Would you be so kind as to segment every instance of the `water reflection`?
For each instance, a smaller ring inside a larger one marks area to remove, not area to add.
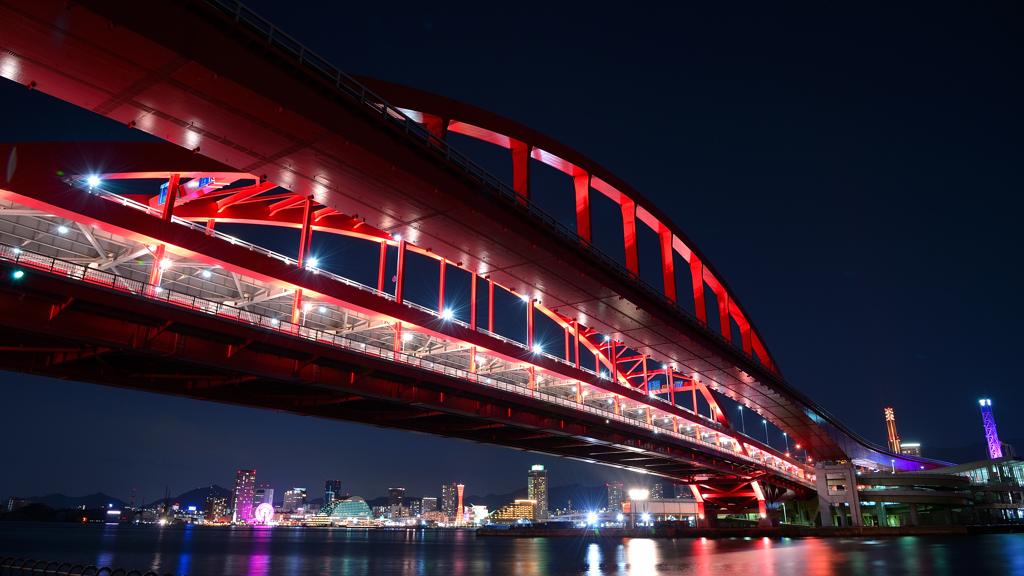
[[[601,567],[602,557],[600,545],[592,543],[587,546],[586,561],[588,567],[587,574],[589,576],[598,576],[602,575]]]
[[[626,556],[629,569],[629,574],[639,576],[652,576],[657,573],[656,569],[658,558],[657,548],[654,540],[648,539],[632,539],[628,542]]]
[[[227,574],[317,576],[364,573],[373,576],[640,576],[665,575],[819,576],[955,575],[973,573],[1024,575],[1024,535],[996,535],[975,537],[864,539],[661,539],[621,539],[587,536],[575,538],[532,538],[478,537],[473,532],[246,528],[47,525],[7,523],[0,523],[0,555],[50,557],[58,550],[67,560],[199,576]]]

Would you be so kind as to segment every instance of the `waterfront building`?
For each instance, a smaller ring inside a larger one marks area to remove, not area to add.
[[[373,518],[387,518],[389,515],[391,510],[390,506],[374,506],[371,510]]]
[[[438,511],[438,499],[435,497],[428,497],[424,496],[421,500],[421,513],[424,514]]]
[[[324,519],[333,524],[344,523],[354,523],[360,521],[366,521],[374,518],[373,513],[363,498],[357,496],[353,496],[348,498],[334,500],[329,504],[324,506],[317,515],[317,518]]]
[[[614,482],[606,484],[608,495],[608,512],[622,512],[622,505],[625,496],[624,491],[624,485],[620,482]]]
[[[206,500],[204,518],[207,523],[223,522],[227,520],[229,515],[228,503],[226,498],[213,495],[209,495]]]
[[[491,523],[498,524],[516,524],[523,520],[534,521],[535,517],[534,513],[537,507],[537,501],[529,499],[517,500],[495,511],[488,516]]]
[[[454,483],[450,484],[442,485],[441,512],[446,516],[451,517],[455,517],[457,513],[456,505],[458,500],[457,495],[457,485]]]
[[[329,504],[335,500],[341,498],[341,483],[340,479],[327,479],[325,485],[325,490],[324,501],[325,505]]]
[[[252,470],[238,470],[236,477],[236,485],[232,495],[232,521],[247,523],[252,519],[253,505],[253,501],[255,489],[255,478],[256,472],[253,468]]]
[[[253,507],[254,509],[263,503],[269,503],[272,507],[274,504],[274,489],[269,487],[269,485],[259,485],[261,486],[255,489],[253,500]]]
[[[11,497],[9,499],[5,508],[9,512],[17,510],[26,506],[31,503],[28,499],[17,497]]]
[[[539,464],[534,464],[528,474],[528,499],[533,500],[537,502],[537,512],[535,517],[539,519],[547,518],[548,512],[548,490],[545,466]]]
[[[906,455],[920,457],[921,455],[921,448],[919,443],[901,443],[901,454]]]
[[[411,517],[416,516],[420,516],[422,513],[422,500],[414,498],[406,498],[405,501],[405,506],[408,510],[408,515]]]
[[[294,512],[305,508],[306,504],[306,488],[295,487],[296,488],[286,491],[284,495],[283,510],[287,512]]]
[[[403,500],[405,489],[403,488],[388,488],[388,506],[399,506],[403,505]]]
[[[489,515],[487,507],[485,506],[474,505],[471,509],[471,522],[478,524],[484,522]]]

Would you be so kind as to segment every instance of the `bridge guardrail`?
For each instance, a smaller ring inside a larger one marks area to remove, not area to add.
[[[109,272],[70,262],[5,244],[0,244],[0,259],[64,277],[102,286],[195,311],[241,322],[323,344],[334,346],[403,364],[413,366],[558,405],[599,415],[609,421],[614,420],[657,434],[667,435],[688,442],[699,444],[756,465],[769,467],[782,474],[806,482],[806,476],[799,467],[770,455],[771,460],[755,459],[740,451],[724,450],[720,442],[713,443],[704,439],[699,425],[694,424],[693,436],[595,407],[541,391],[530,389],[514,381],[492,374],[483,375],[393,350],[382,348],[321,330],[309,328],[232,306],[152,285],[146,282],[131,279]]]

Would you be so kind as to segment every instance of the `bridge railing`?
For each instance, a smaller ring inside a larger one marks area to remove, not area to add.
[[[753,458],[739,451],[724,449],[720,442],[710,442],[695,431],[690,435],[620,414],[530,388],[519,382],[498,374],[481,374],[359,341],[323,330],[310,328],[218,302],[179,292],[80,264],[70,262],[5,244],[0,244],[0,259],[19,265],[74,280],[78,280],[226,319],[240,322],[281,333],[415,367],[523,396],[597,415],[609,421],[613,420],[660,435],[666,435],[687,442],[699,444],[717,451],[729,454],[730,458],[745,460],[756,465],[769,467],[782,474],[806,481],[802,470],[796,466],[774,457],[769,461]],[[15,282],[23,278],[24,270],[21,276],[14,276]]]

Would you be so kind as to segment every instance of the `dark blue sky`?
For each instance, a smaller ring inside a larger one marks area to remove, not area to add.
[[[468,102],[540,130],[591,157],[657,203],[702,248],[742,301],[789,381],[870,440],[885,444],[884,406],[894,406],[902,440],[933,446],[962,446],[983,440],[977,397],[991,395],[1002,437],[1024,437],[1024,426],[1012,417],[1024,400],[1017,363],[1022,347],[1021,195],[1024,191],[1024,17],[1014,1],[962,7],[938,3],[798,3],[785,8],[721,3],[692,7],[581,3],[577,7],[515,4],[329,3],[253,1],[250,6],[346,71],[405,84]],[[278,489],[305,484],[317,493],[326,476],[339,476],[352,493],[377,497],[390,485],[404,485],[414,493],[436,493],[441,482],[463,481],[472,493],[505,492],[524,486],[526,469],[535,459],[550,464],[553,483],[598,482],[625,475],[611,470],[456,441],[8,374],[0,376],[0,405],[38,409],[7,411],[0,421],[7,461],[23,463],[0,479],[0,495],[108,490],[123,498],[136,485],[152,500],[166,483],[184,489],[208,483],[230,484],[235,469],[252,466]],[[7,82],[0,85],[3,141],[124,139],[141,136],[90,114]]]

